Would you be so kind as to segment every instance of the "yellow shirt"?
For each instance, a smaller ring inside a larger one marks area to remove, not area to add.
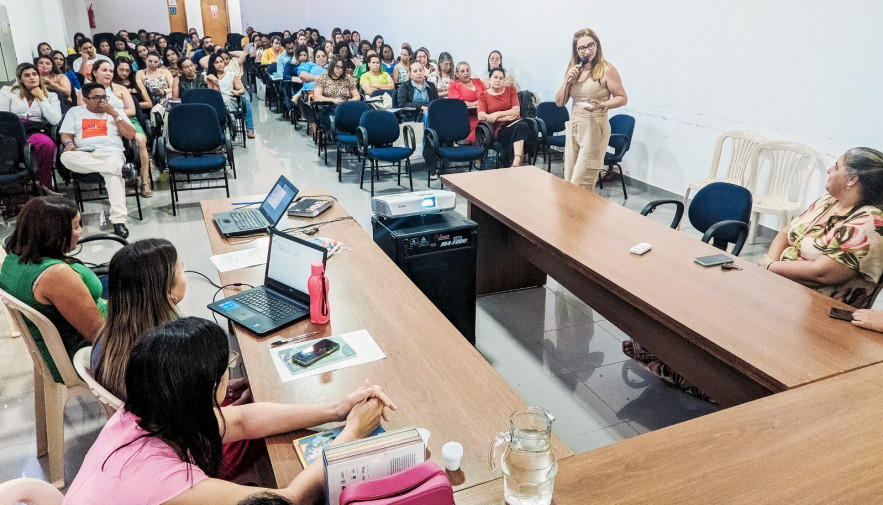
[[[372,75],[370,71],[365,73],[360,76],[360,86],[364,89],[366,84],[371,86],[373,88],[378,88],[382,85],[393,82],[391,76],[384,71],[381,71],[379,76]]]
[[[261,58],[261,65],[268,65],[277,61],[279,54],[285,49],[281,49],[279,53],[274,52],[272,47],[264,50]]]

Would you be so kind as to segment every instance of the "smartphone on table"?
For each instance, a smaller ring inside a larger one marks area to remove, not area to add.
[[[853,311],[831,307],[829,313],[829,317],[845,321],[853,321]]]
[[[341,345],[329,339],[323,339],[310,346],[305,348],[291,356],[290,360],[300,366],[307,367],[338,350]]]
[[[714,255],[700,257],[696,257],[693,261],[705,267],[708,267],[726,264],[734,262],[734,259],[725,254],[718,254]]]

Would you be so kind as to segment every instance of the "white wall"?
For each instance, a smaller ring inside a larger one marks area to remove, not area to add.
[[[144,29],[161,33],[168,33],[170,29],[167,0],[87,0],[87,7],[90,2],[95,13],[96,28],[92,30],[92,33],[110,32],[115,33],[121,29],[131,30]]]
[[[714,141],[722,131],[750,128],[775,139],[789,139],[810,145],[823,155],[810,189],[811,196],[823,191],[824,168],[849,147],[866,145],[883,149],[880,115],[883,110],[883,70],[877,54],[883,45],[883,31],[879,27],[883,2],[853,0],[830,2],[800,0],[721,2],[696,0],[634,1],[561,0],[538,7],[535,1],[493,2],[462,2],[463,10],[448,2],[421,2],[419,15],[414,13],[412,1],[395,0],[366,10],[363,2],[340,0],[329,10],[325,0],[305,0],[290,11],[280,11],[278,2],[252,2],[242,11],[243,26],[251,25],[261,31],[317,25],[326,36],[334,25],[359,30],[364,39],[381,32],[395,49],[403,41],[430,47],[433,56],[444,50],[470,62],[476,72],[484,68],[490,49],[502,50],[505,66],[515,69],[520,85],[539,92],[544,100],[551,100],[568,62],[572,32],[588,25],[600,34],[605,56],[620,70],[630,104],[619,111],[634,115],[638,121],[633,144],[624,166],[627,175],[681,194],[689,181],[707,175]]]
[[[36,48],[39,43],[45,41],[55,48],[65,50],[67,38],[66,33],[67,29],[63,14],[63,7],[60,0],[0,0],[0,5],[5,5],[9,16],[18,63],[30,62],[36,54]]]

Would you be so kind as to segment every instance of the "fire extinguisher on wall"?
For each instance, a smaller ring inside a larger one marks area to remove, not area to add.
[[[92,5],[91,3],[88,9],[87,9],[89,24],[90,28],[95,29],[96,27],[95,16],[94,11],[92,8],[93,3]]]

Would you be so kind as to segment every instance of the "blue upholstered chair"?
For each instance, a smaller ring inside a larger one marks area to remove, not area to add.
[[[399,138],[400,125],[397,116],[391,112],[380,110],[373,110],[362,113],[357,131],[357,143],[359,152],[362,157],[362,164],[360,178],[360,189],[363,189],[364,175],[367,161],[371,161],[370,175],[371,183],[371,196],[374,196],[374,180],[379,177],[378,169],[380,161],[398,165],[398,184],[401,185],[402,163],[404,159],[411,192],[413,189],[413,183],[409,158],[415,150],[415,135],[412,127],[408,125],[403,127],[405,147],[391,145]]]
[[[0,112],[0,136],[4,139],[0,144],[0,186],[2,190],[4,203],[3,210],[4,217],[12,217],[17,214],[19,209],[28,199],[28,183],[34,179],[35,171],[33,147],[28,143],[25,131],[18,116],[11,112]],[[10,204],[9,198],[16,200],[16,204]]]
[[[481,159],[485,154],[485,150],[482,146],[468,145],[457,145],[456,142],[466,139],[470,132],[470,123],[467,106],[463,100],[446,98],[432,101],[428,108],[427,126],[424,133],[424,145],[423,156],[427,166],[428,184],[430,184],[432,173],[437,171],[442,176],[447,163],[468,162],[470,171],[474,166],[474,162]]]
[[[243,147],[246,147],[246,139],[244,121],[244,110],[242,110],[241,97],[238,102],[240,107],[232,113],[227,110],[223,97],[219,91],[212,89],[202,88],[185,91],[181,98],[181,103],[202,103],[210,105],[215,109],[223,134],[231,136],[231,152],[232,150],[232,140],[235,140],[237,135],[241,135]]]
[[[372,109],[371,105],[363,101],[349,101],[339,104],[335,109],[334,114],[331,119],[331,128],[332,138],[335,142],[337,155],[336,168],[338,175],[339,182],[342,182],[342,156],[344,152],[357,153],[357,132],[362,114]]]
[[[696,193],[688,209],[688,218],[691,225],[704,234],[701,241],[706,242],[713,240],[712,245],[725,251],[730,243],[734,244],[731,254],[738,256],[747,239],[752,203],[752,193],[742,186],[721,182],[715,182],[709,184]],[[678,199],[660,199],[648,203],[640,213],[645,216],[654,211],[659,205],[668,204],[675,205],[675,215],[670,226],[677,229],[684,212],[684,204]]]
[[[566,107],[559,107],[553,102],[541,102],[537,107],[536,111],[538,126],[540,134],[540,141],[543,152],[544,158],[547,163],[547,171],[551,172],[552,154],[552,146],[564,148],[566,141],[566,136],[558,133],[564,131],[566,122],[569,121],[569,114]]]
[[[179,105],[169,110],[168,118],[169,142],[176,152],[172,155],[172,150],[168,160],[169,178],[172,200],[173,215],[176,215],[176,205],[179,191],[220,188],[224,188],[229,198],[229,187],[226,168],[228,163],[224,150],[225,142],[215,111],[210,105],[193,103]],[[221,175],[213,177],[202,177],[191,180],[191,176],[218,173]],[[208,186],[190,186],[191,182],[210,182]]]
[[[606,153],[604,163],[607,167],[607,171],[614,171],[614,167],[619,169],[620,178],[625,198],[627,199],[627,193],[624,178],[620,164],[623,157],[629,149],[635,126],[635,119],[631,115],[620,114],[609,118],[611,133],[608,145],[614,149],[614,153]],[[603,189],[603,178],[599,178],[600,187]]]

